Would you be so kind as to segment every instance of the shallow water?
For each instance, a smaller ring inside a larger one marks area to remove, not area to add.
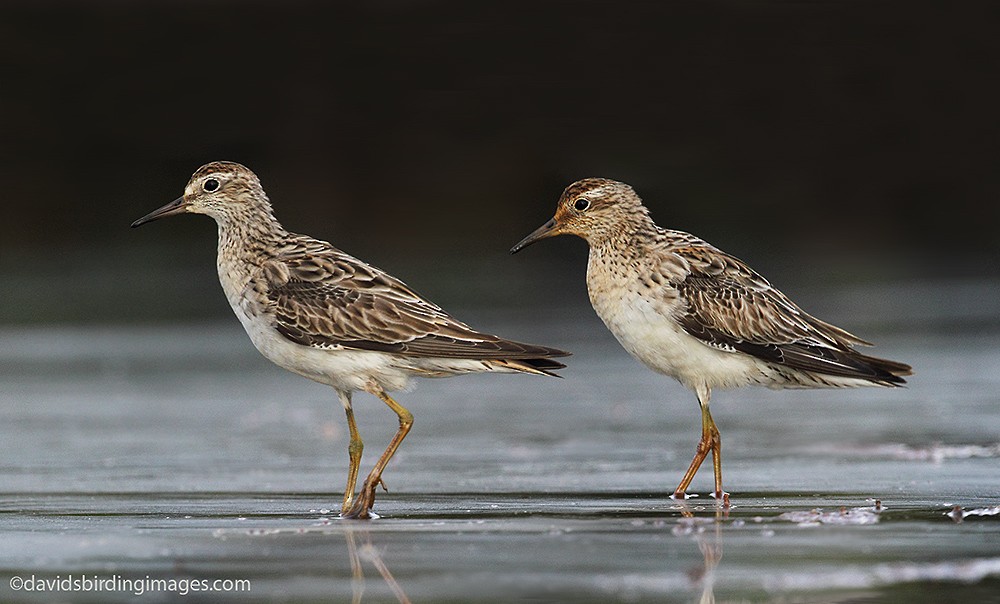
[[[715,394],[712,410],[724,437],[724,479],[734,507],[724,512],[708,496],[712,473],[707,466],[692,485],[701,496],[679,503],[668,497],[686,467],[700,432],[694,395],[629,359],[587,313],[513,315],[473,310],[471,323],[507,336],[573,349],[564,380],[504,375],[422,381],[416,390],[396,397],[415,414],[414,428],[384,475],[390,491],[379,495],[374,522],[340,521],[336,516],[347,468],[346,422],[331,390],[272,367],[253,350],[236,321],[150,327],[41,327],[0,329],[0,443],[0,512],[5,532],[0,544],[0,600],[123,601],[135,598],[131,590],[47,593],[11,590],[11,578],[248,579],[251,591],[186,595],[184,600],[421,602],[480,601],[686,602],[699,601],[1000,601],[1000,404],[1000,352],[993,329],[949,334],[912,328],[861,333],[880,343],[875,353],[912,363],[918,372],[908,389],[817,391],[742,390]],[[372,396],[354,398],[365,449],[364,473],[390,439],[396,416]],[[143,594],[148,602],[180,599],[177,591]]]

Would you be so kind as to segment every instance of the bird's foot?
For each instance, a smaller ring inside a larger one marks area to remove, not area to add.
[[[715,491],[710,495],[720,503],[722,507],[727,508],[731,507],[730,498],[730,493],[723,491]]]
[[[358,519],[369,519],[374,516],[369,512],[372,508],[375,500],[375,489],[380,484],[384,485],[380,479],[373,483],[367,480],[363,484],[360,491],[347,510],[341,513],[341,518]]]
[[[675,491],[670,497],[671,499],[684,501],[685,500],[693,498],[697,498],[699,496],[696,494],[688,494],[683,491]]]

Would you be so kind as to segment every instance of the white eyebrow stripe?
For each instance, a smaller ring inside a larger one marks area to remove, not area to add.
[[[592,195],[600,195],[612,186],[606,184],[595,188],[589,189],[581,193],[579,196],[588,198],[593,199]]]

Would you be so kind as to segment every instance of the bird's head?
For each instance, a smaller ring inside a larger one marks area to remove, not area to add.
[[[193,174],[187,184],[183,195],[132,223],[133,228],[164,217],[184,213],[194,213],[208,215],[220,223],[229,222],[244,216],[251,216],[262,212],[271,215],[271,207],[258,178],[251,170],[240,164],[232,162],[217,161],[204,165]]]
[[[564,190],[558,202],[554,217],[530,234],[512,248],[512,254],[542,239],[564,234],[576,235],[590,242],[611,236],[629,224],[636,215],[649,216],[633,188],[622,182],[601,178],[587,178],[573,183]]]

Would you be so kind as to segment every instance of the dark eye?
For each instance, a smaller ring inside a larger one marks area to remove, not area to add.
[[[213,178],[211,178],[206,180],[203,184],[203,189],[207,192],[211,192],[215,191],[219,188],[220,184],[218,180]]]
[[[590,200],[582,197],[577,199],[574,203],[575,209],[582,212],[589,208],[590,204]]]

